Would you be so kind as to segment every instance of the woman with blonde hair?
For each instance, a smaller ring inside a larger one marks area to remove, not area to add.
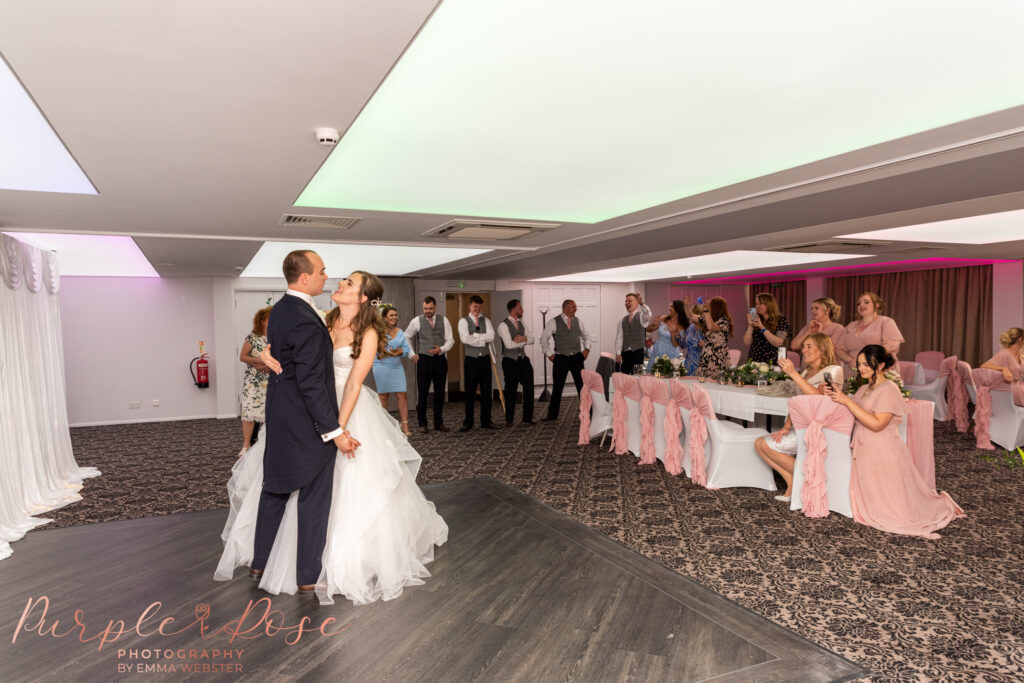
[[[1002,349],[990,359],[980,366],[982,368],[1001,372],[1005,381],[1009,383],[1022,380],[1022,366],[1024,366],[1024,329],[1017,327],[1013,327],[1002,333],[999,338]]]
[[[823,297],[813,300],[811,307],[811,319],[795,336],[790,347],[794,351],[801,351],[804,339],[809,335],[815,333],[823,333],[829,336],[832,341],[833,347],[838,348],[840,338],[845,334],[845,329],[840,323],[836,322],[840,316],[842,308],[831,297]]]
[[[841,366],[837,364],[831,339],[825,333],[817,332],[806,335],[802,348],[804,363],[803,371],[799,372],[788,358],[779,360],[780,368],[790,376],[803,394],[824,394],[825,384],[842,389],[844,376]],[[786,484],[785,492],[775,497],[778,501],[787,502],[791,501],[794,466],[797,449],[797,437],[791,421],[787,415],[784,427],[767,437],[759,437],[754,444],[756,452],[771,467],[782,476]]]
[[[266,365],[259,359],[259,354],[267,345],[267,329],[271,308],[267,307],[259,309],[254,315],[252,331],[245,339],[239,357],[240,361],[246,364],[244,372],[240,400],[243,441],[243,446],[237,455],[241,456],[250,447],[256,424],[265,422],[265,403],[269,376]]]
[[[778,349],[784,347],[786,338],[792,331],[789,321],[781,315],[774,294],[763,292],[756,295],[755,300],[756,304],[752,314],[748,316],[748,325],[744,335],[744,343],[749,345],[748,360],[765,363],[774,364],[778,358]]]
[[[716,378],[729,366],[728,349],[728,340],[733,330],[733,322],[728,310],[728,305],[725,299],[721,297],[713,297],[706,306],[702,308],[701,320],[704,328],[704,342],[702,347],[698,371],[698,376]]]
[[[881,346],[896,358],[901,344],[905,340],[896,323],[892,318],[885,315],[885,303],[878,294],[868,291],[862,293],[857,300],[857,309],[858,319],[848,324],[837,348],[837,356],[849,369],[856,369],[856,357],[864,347],[872,344]],[[898,360],[897,360],[894,367],[898,373]]]

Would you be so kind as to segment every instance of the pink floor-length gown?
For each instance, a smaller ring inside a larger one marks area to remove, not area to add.
[[[899,435],[898,427],[906,412],[902,395],[894,382],[884,381],[870,391],[867,384],[859,389],[853,400],[871,413],[891,413],[893,417],[882,431],[875,432],[859,422],[854,426],[852,437],[851,507],[855,521],[888,532],[934,539],[940,537],[935,531],[944,527],[953,519],[964,516],[964,512],[946,492],[938,493],[926,483],[915,466],[910,451]]]

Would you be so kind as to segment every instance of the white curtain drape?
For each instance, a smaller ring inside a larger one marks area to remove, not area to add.
[[[73,456],[67,418],[61,324],[57,293],[61,284],[55,255],[0,233],[0,560],[11,554],[10,543],[19,539],[29,530],[51,521],[37,516],[78,500],[83,479],[100,475],[97,469],[79,467]]]

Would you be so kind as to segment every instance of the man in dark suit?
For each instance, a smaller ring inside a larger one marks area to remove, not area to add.
[[[249,575],[258,579],[263,573],[289,497],[293,491],[298,491],[298,531],[297,580],[300,592],[312,592],[320,574],[331,502],[335,455],[340,450],[351,458],[358,443],[337,423],[339,414],[333,372],[333,345],[328,330],[313,305],[312,297],[322,293],[327,277],[322,259],[314,251],[300,250],[289,253],[282,266],[289,290],[272,309],[268,326],[268,342],[282,369],[281,374],[270,374],[266,403],[266,448],[264,458],[264,481],[258,510],[253,558]]]

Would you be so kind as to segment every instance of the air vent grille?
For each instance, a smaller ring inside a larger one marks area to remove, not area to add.
[[[548,231],[557,228],[561,224],[549,223],[531,223],[492,221],[479,221],[460,219],[450,221],[426,231],[422,235],[447,239],[464,240],[514,240],[530,235]]]
[[[284,214],[281,219],[279,225],[297,227],[308,227],[327,228],[345,230],[349,229],[361,220],[359,217],[334,216],[301,215],[295,214]]]
[[[854,253],[881,248],[892,243],[878,241],[878,242],[843,240],[827,240],[823,241],[803,243],[783,246],[772,249],[772,251],[807,253]]]

